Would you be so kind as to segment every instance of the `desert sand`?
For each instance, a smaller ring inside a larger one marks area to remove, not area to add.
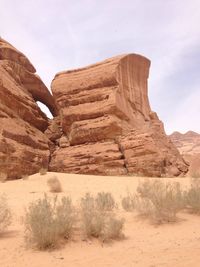
[[[103,244],[99,241],[95,239],[89,241],[85,241],[79,236],[75,236],[60,248],[52,251],[40,251],[26,246],[24,239],[24,227],[22,217],[24,214],[24,210],[30,202],[43,196],[45,192],[49,195],[55,195],[50,193],[47,184],[47,179],[55,174],[50,172],[42,176],[38,174],[32,175],[26,180],[20,179],[0,184],[0,194],[4,192],[7,196],[9,204],[13,212],[13,221],[9,228],[0,236],[0,267],[51,267],[56,266],[60,267],[73,266],[93,267],[104,266],[128,266],[126,267],[145,266],[153,267],[162,266],[173,266],[177,267],[192,266],[192,267],[199,266],[200,258],[200,217],[186,213],[178,213],[178,222],[171,224],[159,225],[154,225],[147,220],[139,217],[134,213],[124,211],[120,205],[122,196],[126,195],[127,191],[131,192],[135,191],[139,180],[145,178],[131,177],[111,177],[82,175],[55,173],[63,185],[63,192],[58,195],[70,195],[74,204],[78,205],[80,199],[86,192],[90,192],[94,194],[101,191],[111,192],[119,204],[118,214],[126,219],[124,231],[125,239]],[[174,178],[169,181],[180,181],[183,187],[187,187],[190,182],[189,178]],[[170,179],[163,179],[164,182]]]

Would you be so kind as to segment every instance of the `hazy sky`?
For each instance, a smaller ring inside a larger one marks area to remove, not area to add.
[[[183,132],[189,130],[200,131],[200,0],[97,0],[0,0],[0,35],[24,53],[31,61],[36,68],[38,73],[49,88],[54,75],[60,71],[87,65],[123,53],[138,53],[148,57],[151,61],[149,84],[149,96],[152,110],[156,111],[160,118],[164,122],[167,133],[177,130]]]

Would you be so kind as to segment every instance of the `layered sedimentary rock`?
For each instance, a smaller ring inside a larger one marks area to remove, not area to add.
[[[176,148],[166,135],[163,126],[156,113],[152,112],[148,101],[147,82],[149,73],[150,61],[145,57],[134,54],[119,56],[85,68],[58,73],[52,83],[53,97],[37,74],[35,69],[28,59],[19,51],[4,40],[0,38],[0,173],[6,173],[9,179],[22,177],[24,175],[35,173],[42,167],[50,170],[77,173],[113,175],[140,174],[150,176],[161,176],[168,175],[177,176],[185,174],[189,168]],[[55,118],[50,121],[37,105],[38,100],[47,106]]]
[[[60,116],[60,125],[62,129],[62,134],[59,140],[57,140],[58,145],[52,154],[49,169],[53,171],[62,171],[80,173],[104,174],[108,175],[117,174],[139,174],[153,176],[171,175],[176,176],[186,173],[188,169],[187,165],[180,155],[178,151],[170,140],[165,134],[162,122],[158,118],[156,113],[152,112],[148,101],[147,82],[149,73],[150,61],[141,55],[131,54],[112,58],[97,64],[89,66],[85,68],[62,72],[56,75],[52,83],[52,89],[53,95],[57,102]]]
[[[43,133],[48,126],[48,120],[45,114],[40,109],[36,102],[36,101],[40,101],[49,107],[52,113],[56,115],[56,110],[55,103],[52,96],[37,74],[35,74],[35,69],[25,56],[11,45],[4,40],[0,38],[0,173],[6,173],[9,179],[21,177],[23,175],[35,173],[42,167],[48,168],[49,156],[49,140]]]
[[[181,154],[190,164],[189,173],[191,174],[198,173],[196,172],[200,173],[200,134],[197,133],[192,131],[189,131],[184,134],[182,134],[178,132],[174,132],[174,133],[170,135],[170,137],[175,146],[177,147]]]
[[[179,132],[175,132],[170,135],[170,138],[175,145],[177,147],[181,154],[185,155],[189,155],[200,154],[200,134],[197,133],[192,131],[189,131],[184,134],[182,134]]]

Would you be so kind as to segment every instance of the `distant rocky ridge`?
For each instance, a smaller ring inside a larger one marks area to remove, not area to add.
[[[170,137],[175,146],[177,147],[181,154],[190,164],[190,174],[192,174],[198,172],[199,172],[200,175],[200,134],[197,133],[192,131],[189,131],[184,134],[182,134],[179,132],[175,132],[170,135]]]
[[[197,133],[192,131],[189,131],[184,134],[182,134],[179,132],[175,132],[170,135],[170,137],[172,141],[178,149],[179,150],[181,154],[185,155],[185,154],[189,155],[200,154],[200,134]]]
[[[151,111],[148,98],[147,83],[149,73],[150,61],[142,56],[133,54],[118,56],[84,68],[60,73],[56,75],[52,83],[53,97],[42,81],[35,73],[35,69],[24,55],[4,40],[0,38],[0,172],[6,172],[9,179],[18,178],[24,175],[38,172],[41,167],[46,168],[51,171],[92,174],[119,175],[136,174],[150,176],[175,176],[184,175],[188,170],[188,166],[164,131],[163,125],[156,113]],[[37,105],[36,100],[44,103],[55,117],[50,121]]]

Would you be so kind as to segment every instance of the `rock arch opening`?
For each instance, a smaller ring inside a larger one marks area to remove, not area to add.
[[[54,118],[53,117],[53,115],[50,110],[46,105],[39,101],[36,102],[39,107],[44,114],[50,119]]]

